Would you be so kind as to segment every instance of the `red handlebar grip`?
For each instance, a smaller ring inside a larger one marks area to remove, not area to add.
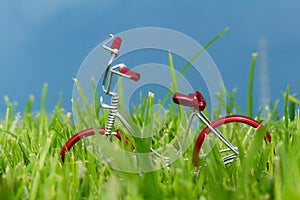
[[[138,81],[140,78],[140,74],[131,70],[124,66],[120,68],[119,67],[119,71],[124,74],[128,75],[130,78],[131,79],[135,81]]]
[[[122,41],[123,40],[119,37],[116,37],[113,42],[110,48],[113,49],[119,49],[121,45]]]
[[[174,103],[186,106],[192,107],[200,111],[203,111],[206,106],[206,102],[204,98],[200,92],[196,92],[192,93],[187,96],[183,94],[178,93],[176,92],[173,97],[173,101]]]
[[[177,92],[176,92],[173,97],[173,99],[172,97],[174,103],[181,105],[183,105],[193,107],[195,104],[195,99],[192,98],[192,97],[184,95],[185,94],[181,94]]]

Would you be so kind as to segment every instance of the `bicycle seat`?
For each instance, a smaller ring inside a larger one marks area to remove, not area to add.
[[[191,107],[199,111],[203,111],[205,109],[206,105],[206,101],[202,94],[200,92],[196,91],[196,92],[186,95],[179,93],[178,92],[174,93],[173,98],[172,97],[174,103],[182,105]]]

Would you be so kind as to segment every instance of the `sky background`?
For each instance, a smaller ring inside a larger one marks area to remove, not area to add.
[[[34,108],[38,109],[40,105],[39,100],[43,83],[48,82],[47,109],[52,111],[61,94],[63,99],[63,106],[66,110],[71,111],[71,101],[73,84],[72,80],[84,59],[93,48],[108,37],[109,33],[117,33],[134,28],[152,26],[172,29],[183,33],[191,37],[204,46],[208,42],[227,26],[231,29],[207,50],[221,72],[226,87],[232,91],[233,87],[238,89],[237,100],[245,112],[248,76],[252,53],[257,52],[261,53],[261,40],[266,42],[264,49],[266,57],[263,62],[268,66],[268,74],[263,75],[269,79],[269,97],[274,101],[278,99],[283,102],[282,94],[290,82],[292,93],[299,93],[300,79],[300,27],[298,21],[300,17],[300,1],[292,0],[281,1],[277,0],[229,1],[204,1],[200,0],[182,1],[174,0],[162,1],[118,0],[86,1],[54,0],[45,2],[31,0],[17,1],[0,1],[0,112],[2,117],[5,110],[4,95],[8,95],[10,100],[18,102],[17,110],[22,111],[31,93],[35,96]],[[257,113],[260,105],[260,78],[261,56],[258,56],[254,89],[255,101],[254,113]]]

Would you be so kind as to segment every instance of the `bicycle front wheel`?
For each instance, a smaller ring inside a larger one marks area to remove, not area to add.
[[[247,140],[248,134],[244,137],[237,134],[243,129],[247,132],[256,130],[262,128],[262,125],[257,121],[251,118],[245,116],[237,115],[229,115],[231,116],[226,116],[211,122],[210,126],[214,129],[218,130],[231,144],[233,144],[235,149],[238,150],[238,144]],[[198,167],[200,164],[200,152],[203,147],[203,142],[204,144],[205,139],[212,130],[207,126],[202,131],[199,135],[195,143],[193,153],[192,162],[195,167]],[[231,149],[221,142],[221,147],[218,147],[221,154],[226,154],[222,158],[225,165],[232,162],[238,155],[234,153]],[[265,135],[265,140],[269,142],[271,141],[271,135],[267,131]],[[225,124],[229,124],[226,127]],[[216,144],[211,144],[214,145]]]

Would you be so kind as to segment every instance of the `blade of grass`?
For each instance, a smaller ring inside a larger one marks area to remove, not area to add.
[[[19,137],[15,134],[9,131],[4,130],[0,130],[0,134],[1,132],[5,133],[13,138],[17,141],[19,142],[17,143],[21,143],[25,145],[27,144],[23,141],[24,140],[19,139]]]
[[[90,105],[87,98],[86,97],[82,88],[80,84],[76,78],[73,79],[73,80],[81,97],[81,98],[83,101],[84,108],[86,109],[86,114],[88,114],[89,119],[96,119],[92,117],[92,112],[89,112],[90,106]],[[92,120],[93,122],[95,121],[93,120]]]
[[[248,88],[247,105],[247,115],[252,118],[253,116],[253,89],[254,79],[255,67],[257,55],[257,53],[253,53],[252,56],[251,64],[250,68],[248,84]]]
[[[271,101],[269,102],[270,110],[272,110],[271,114],[272,113],[271,117],[272,115],[271,119],[269,116],[269,120],[279,121],[280,119],[280,113],[279,115],[278,108],[279,100],[276,100],[275,103],[271,102]]]
[[[117,84],[118,84],[119,100],[119,108],[121,112],[125,111],[124,102],[124,94],[122,82],[122,78],[118,76]]]
[[[178,76],[177,79],[178,80],[192,64],[204,51],[216,41],[224,35],[229,29],[229,27],[227,27],[224,29],[214,38],[207,44],[195,55],[194,56],[182,70]]]
[[[43,84],[43,85],[41,97],[41,108],[40,108],[43,113],[45,110],[46,99],[47,93],[48,84],[46,83]]]
[[[280,159],[277,155],[274,159],[274,176],[275,174],[274,179],[274,193],[276,194],[274,194],[277,199],[281,199],[282,197],[282,185],[281,172],[282,170],[280,166]]]
[[[171,89],[174,91],[178,91],[178,87],[177,80],[175,72],[175,69],[173,61],[172,53],[169,50],[168,55],[168,59],[170,68],[170,72],[172,83]]]
[[[93,77],[91,78],[93,90],[94,91],[93,94],[94,98],[93,99],[93,104],[95,112],[95,116],[98,116],[99,114],[100,108],[101,108],[98,102],[99,98],[99,95],[97,91],[97,87],[94,79]]]
[[[172,53],[170,52],[168,52],[168,59],[170,68],[170,72],[172,84],[171,89],[173,91],[179,91],[178,84],[178,78],[176,77],[175,68],[173,60]],[[181,119],[183,118],[181,117],[184,117],[183,112],[184,114],[184,110],[183,106],[178,105],[177,108],[178,106],[178,116],[176,122],[178,124],[179,124]],[[159,113],[160,111],[161,113],[161,109],[164,107],[160,107]],[[184,120],[186,119],[184,118],[182,119]]]
[[[284,94],[285,99],[286,97],[286,95],[288,95],[289,105],[289,117],[291,121],[294,121],[295,117],[296,107],[295,109],[296,104],[299,105],[300,105],[300,100],[296,98],[296,94],[292,95],[290,94]]]
[[[5,130],[8,130],[9,124],[9,116],[10,110],[8,106],[6,109],[5,125]]]
[[[41,97],[40,113],[40,117],[39,130],[43,132],[47,130],[48,128],[48,118],[47,114],[45,110],[46,102],[47,93],[48,85],[49,84],[45,83],[43,85]],[[39,141],[41,138],[41,133],[39,136]]]
[[[52,137],[50,134],[50,137],[46,140],[43,148],[39,155],[40,157],[34,168],[34,175],[32,179],[32,188],[30,192],[30,199],[37,199],[39,184],[40,186],[41,172],[42,171],[44,166],[47,159],[47,154],[48,154],[51,142]]]
[[[274,120],[274,118],[275,118],[277,122],[278,108],[279,100],[276,100],[274,104],[272,103],[270,107],[271,109],[271,113],[270,113],[267,121]]]
[[[225,97],[228,97],[229,101],[229,105],[227,107],[227,114],[231,113],[233,112],[233,108],[235,108],[236,109],[238,113],[243,114],[243,112],[241,108],[239,106],[235,100],[235,96],[237,92],[237,89],[233,89],[231,93],[227,88],[224,87],[226,86],[223,86],[224,91],[225,89],[225,95],[226,93]],[[220,97],[224,97],[222,94]],[[224,102],[225,104],[225,101]]]
[[[295,103],[293,101],[289,101],[289,117],[291,121],[294,121],[295,117]]]
[[[30,95],[26,105],[25,108],[24,113],[24,117],[26,117],[30,116],[31,111],[34,100],[34,96],[32,95]]]
[[[289,117],[288,114],[288,106],[289,98],[290,88],[290,84],[288,84],[285,94],[284,109],[284,123],[286,128],[288,128],[289,120],[288,122]]]
[[[180,80],[179,79],[187,70],[198,57],[209,47],[216,41],[220,38],[228,31],[229,27],[224,28],[219,34],[204,46],[200,51],[195,54],[192,58],[184,67],[180,72],[178,76],[176,77],[176,81]],[[172,90],[169,89],[164,97],[164,98],[161,103],[163,108],[167,100],[171,94]]]
[[[56,105],[52,118],[50,123],[50,127],[54,127],[56,125],[53,125],[57,122],[57,118],[58,120],[61,113],[62,105],[62,99],[61,95]]]
[[[300,100],[295,97],[297,96],[293,95],[288,95],[288,100],[298,105],[300,105]]]

